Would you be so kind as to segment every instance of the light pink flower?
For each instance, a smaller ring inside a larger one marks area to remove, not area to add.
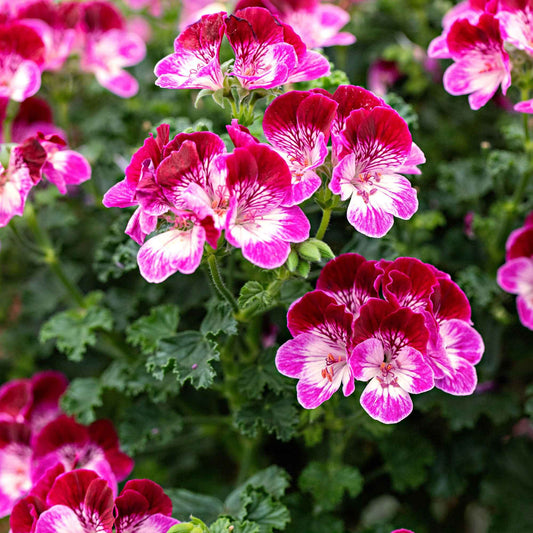
[[[313,170],[323,164],[328,153],[327,144],[329,138],[331,125],[336,113],[337,104],[330,98],[318,93],[297,91],[291,91],[275,98],[265,111],[263,122],[263,128],[265,136],[279,154],[286,160],[292,175],[292,182],[291,195],[285,201],[285,205],[296,205],[311,197],[322,183],[320,176]]]
[[[181,4],[179,26],[179,31],[184,31],[189,26],[196,22],[205,15],[229,11],[229,3],[224,1],[217,2],[212,0],[183,0]]]
[[[370,237],[382,237],[392,228],[394,216],[407,220],[416,212],[418,205],[416,191],[407,179],[398,174],[402,169],[411,153],[412,139],[406,123],[392,108],[378,106],[368,110],[359,108],[350,114],[339,137],[333,137],[333,142],[339,142],[340,146],[332,150],[340,156],[339,163],[335,166],[329,186],[332,192],[340,195],[342,200],[350,199],[347,215],[350,223],[360,232]]]
[[[39,90],[41,83],[41,71],[45,57],[45,46],[40,36],[33,28],[20,22],[12,22],[0,25],[0,98],[6,97],[19,102],[33,95]]]
[[[305,408],[312,409],[317,407],[332,396],[342,386],[345,397],[354,392],[354,380],[348,360],[352,347],[352,325],[353,315],[326,293],[317,290],[306,294],[292,305],[287,316],[288,327],[294,338],[283,344],[279,349],[276,356],[276,366],[279,372],[287,376],[299,379],[297,386],[297,395],[299,403]]]
[[[474,25],[465,19],[455,21],[446,37],[451,56],[455,62],[445,71],[443,80],[446,91],[453,95],[469,94],[469,102],[472,109],[476,110],[485,105],[495,93],[500,85],[504,95],[511,84],[511,78],[509,56],[504,49],[498,20],[485,12]]]
[[[161,2],[161,0],[125,0],[126,4],[131,8],[135,10],[140,10],[148,8],[150,14],[155,17],[160,17],[163,13]]]
[[[156,85],[164,88],[177,89],[209,89],[216,90],[223,86],[224,79],[219,58],[219,52],[225,28],[224,19],[227,13],[222,12],[214,14],[206,15],[183,31],[176,39],[174,43],[175,52],[160,60],[156,65],[154,71],[157,77]]]
[[[234,152],[226,157],[228,169],[228,186],[230,193],[230,205],[226,220],[226,238],[231,245],[241,248],[245,258],[261,267],[271,269],[282,265],[286,260],[290,252],[290,243],[302,242],[309,237],[310,224],[303,212],[296,206],[284,207],[284,202],[291,190],[291,175],[286,163],[277,153],[264,145],[257,144],[240,148],[236,148]]]
[[[352,352],[349,362],[355,379],[369,382],[362,394],[360,401],[362,406],[370,416],[384,423],[397,423],[412,412],[412,402],[409,394],[426,392],[434,387],[434,377],[431,368],[424,359],[428,337],[423,317],[406,308],[397,309],[390,304],[378,299],[371,299],[361,309],[361,314],[354,324],[354,341],[356,345]]]
[[[501,32],[503,39],[518,49],[526,51],[529,55],[533,55],[533,6],[529,0],[499,0],[499,8],[495,18],[499,19]]]

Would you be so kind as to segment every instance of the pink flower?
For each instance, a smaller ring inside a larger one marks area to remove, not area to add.
[[[497,280],[501,288],[509,293],[517,295],[517,307],[519,319],[524,326],[533,331],[533,212],[526,219],[524,226],[512,232],[509,237],[506,244],[506,263],[498,269]]]
[[[226,221],[226,238],[231,245],[241,248],[245,258],[261,267],[271,269],[282,265],[286,260],[290,252],[290,243],[302,242],[308,238],[311,225],[299,207],[284,207],[284,202],[290,193],[291,185],[291,175],[285,161],[274,151],[263,145],[255,144],[237,149],[225,158],[228,168],[228,186],[230,193],[230,204]]]
[[[135,10],[140,10],[146,8],[148,8],[151,15],[155,17],[160,17],[163,13],[161,2],[161,0],[125,0],[126,4],[131,8]]]
[[[115,495],[117,488],[117,482],[123,480],[131,471],[133,467],[133,462],[131,458],[119,450],[119,444],[117,435],[111,422],[104,420],[97,421],[88,426],[77,423],[73,419],[63,415],[48,423],[32,442],[33,451],[31,477],[35,482],[50,468],[62,463],[66,471],[82,468],[93,470],[108,482]]]
[[[382,237],[392,228],[394,216],[408,220],[416,211],[418,207],[416,192],[408,180],[399,174],[411,155],[412,141],[408,127],[404,120],[391,108],[378,106],[368,110],[363,108],[352,111],[346,120],[344,128],[338,137],[333,137],[333,142],[339,144],[332,149],[339,157],[339,161],[333,170],[332,179],[329,185],[332,192],[340,195],[342,200],[350,199],[347,216],[350,223],[360,232],[370,237]]]
[[[447,41],[451,56],[455,63],[445,71],[443,80],[446,91],[453,95],[469,94],[469,102],[472,109],[476,110],[485,105],[501,84],[504,95],[511,84],[511,78],[509,57],[504,49],[498,21],[494,16],[484,13],[474,25],[465,19],[455,21],[449,31]]]
[[[310,409],[317,407],[332,396],[342,385],[345,397],[354,392],[354,380],[349,363],[349,355],[353,346],[352,341],[352,316],[343,305],[339,305],[332,297],[321,291],[316,290],[306,294],[290,307],[287,317],[288,327],[294,338],[283,344],[279,349],[276,356],[276,366],[279,372],[287,376],[299,379],[297,386],[297,395],[299,403],[305,408]]]
[[[286,205],[295,205],[311,197],[321,184],[322,180],[314,170],[323,164],[328,154],[327,143],[329,138],[331,125],[336,113],[337,104],[331,99],[321,94],[309,92],[291,91],[276,98],[267,108],[264,115],[263,126],[265,135],[276,151],[286,160],[292,175],[292,185],[290,197],[285,200]]]
[[[323,3],[318,0],[243,0],[236,5],[236,10],[242,9],[246,7],[264,7],[270,11],[283,23],[291,26],[309,48],[317,48],[338,45],[346,45],[353,44],[356,40],[354,36],[347,32],[340,32],[341,28],[349,22],[350,14],[338,6],[328,3]]]
[[[146,54],[145,44],[139,36],[125,30],[125,23],[119,11],[111,3],[100,0],[80,4],[80,18],[78,27],[81,43],[81,69],[94,74],[98,82],[104,87],[120,97],[127,98],[136,94],[138,90],[138,84],[134,77],[122,68],[134,65],[140,62]]]
[[[20,22],[13,22],[0,25],[0,99],[5,97],[20,102],[33,95],[39,90],[41,83],[41,71],[45,56],[45,46],[40,36],[33,28]]]
[[[528,0],[499,0],[499,8],[495,18],[499,19],[501,32],[503,39],[518,49],[526,51],[529,55],[533,55],[533,7]]]
[[[209,89],[216,90],[223,87],[224,79],[220,64],[219,55],[220,48],[225,28],[224,20],[226,13],[222,12],[217,14],[206,15],[183,31],[176,39],[174,45],[175,52],[160,60],[156,65],[154,71],[157,77],[156,85],[164,88],[177,89]]]
[[[371,91],[381,96],[385,96],[388,91],[401,76],[401,73],[396,62],[380,59],[375,61],[370,65],[368,73],[368,86]]]
[[[0,421],[0,517],[4,517],[10,514],[15,503],[29,491],[32,485],[30,473],[32,450],[30,442],[31,438],[31,431],[29,425],[23,423]]]
[[[41,170],[46,158],[46,153],[44,149],[35,138],[31,138],[23,143],[12,148],[10,156],[8,168],[4,169],[0,163],[0,227],[6,226],[14,215],[22,216],[26,200],[30,190],[41,178]]]
[[[369,383],[361,396],[361,404],[371,417],[384,423],[397,423],[412,412],[412,402],[409,394],[426,392],[434,387],[434,377],[431,368],[424,359],[428,337],[423,317],[406,308],[397,309],[389,303],[376,299],[371,299],[361,309],[361,314],[354,324],[354,340],[356,345],[352,352],[349,363],[355,378]]]

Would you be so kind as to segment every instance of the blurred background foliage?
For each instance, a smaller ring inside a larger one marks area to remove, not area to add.
[[[526,201],[510,213],[511,224],[501,239],[502,214],[522,173],[531,172],[523,152],[522,116],[511,112],[501,96],[474,113],[465,98],[447,95],[440,81],[446,62],[428,63],[424,53],[430,40],[440,33],[442,16],[453,4],[443,0],[371,0],[351,6],[353,18],[349,28],[358,38],[353,46],[326,50],[336,69],[344,71],[350,83],[367,87],[368,68],[377,60],[394,61],[400,74],[385,99],[408,120],[414,139],[428,158],[421,175],[412,179],[419,191],[420,209],[410,221],[396,220],[390,234],[377,241],[355,233],[339,208],[324,238],[335,254],[355,251],[371,259],[414,256],[452,274],[472,302],[474,324],[483,337],[487,350],[478,368],[479,388],[472,397],[452,397],[437,390],[414,398],[415,412],[396,426],[386,426],[367,417],[358,404],[361,385],[349,399],[339,394],[313,412],[302,409],[295,399],[295,382],[277,374],[273,361],[276,348],[289,338],[285,320],[288,305],[312,287],[323,263],[312,263],[308,279],[294,276],[273,299],[268,292],[269,275],[243,261],[239,251],[217,251],[229,287],[251,311],[246,325],[237,323],[209,286],[206,268],[188,276],[176,274],[160,285],[150,285],[140,277],[135,262],[137,247],[123,232],[129,214],[101,206],[102,194],[121,178],[132,154],[161,121],[170,122],[172,132],[206,127],[222,135],[231,116],[206,97],[194,108],[195,92],[163,90],[154,86],[153,65],[171,50],[176,33],[176,5],[169,7],[163,19],[149,18],[153,34],[145,61],[131,70],[141,84],[138,96],[125,101],[105,91],[92,78],[70,70],[45,76],[40,94],[54,106],[56,120],[68,133],[71,144],[90,160],[94,177],[69,196],[61,198],[53,186],[33,194],[32,210],[0,233],[0,376],[3,381],[51,368],[64,372],[72,382],[62,406],[85,424],[103,416],[115,422],[124,450],[134,455],[136,465],[132,477],[148,477],[170,490],[178,519],[187,520],[191,513],[212,526],[211,531],[261,531],[387,533],[402,526],[417,532],[517,533],[533,530],[533,386],[533,334],[518,323],[513,296],[503,293],[495,283],[496,269],[504,262],[504,240],[533,207],[531,186]],[[35,248],[32,223],[48,231],[67,277],[80,288],[82,298],[66,290]],[[305,208],[316,231],[321,216],[318,206],[309,201]],[[332,89],[345,78],[339,71],[321,84]],[[275,335],[275,346],[265,349],[265,337]]]

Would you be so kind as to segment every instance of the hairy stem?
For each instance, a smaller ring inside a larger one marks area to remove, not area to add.
[[[239,309],[237,302],[231,293],[227,288],[221,276],[219,268],[217,262],[216,257],[213,253],[209,253],[207,261],[211,280],[216,290],[221,297],[231,306],[234,313],[238,313]]]

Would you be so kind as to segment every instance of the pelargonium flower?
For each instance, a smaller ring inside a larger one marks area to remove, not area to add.
[[[495,93],[500,85],[504,95],[511,84],[511,78],[509,57],[503,46],[503,42],[498,20],[492,14],[484,13],[480,17],[477,23],[473,24],[466,19],[456,20],[451,27],[447,36],[447,43],[452,58],[455,62],[445,71],[443,81],[446,91],[453,95],[469,94],[469,102],[472,109],[476,110],[484,106]]]
[[[131,458],[119,450],[118,438],[112,423],[106,420],[99,420],[87,426],[77,423],[71,418],[63,415],[48,423],[34,439],[32,443],[33,450],[31,475],[34,483],[50,468],[62,463],[66,471],[82,468],[93,470],[108,482],[115,495],[117,490],[117,482],[123,480],[131,471],[133,467],[133,462]]]
[[[316,48],[340,45],[349,45],[354,43],[356,39],[351,33],[339,31],[350,21],[350,14],[340,7],[329,3],[324,3],[317,0],[241,0],[236,6],[236,10],[251,6],[268,8],[282,23],[291,26],[309,48]]]
[[[349,364],[356,379],[369,382],[361,396],[360,402],[364,409],[374,418],[385,423],[396,423],[409,415],[413,408],[411,399],[409,394],[426,392],[434,387],[434,374],[424,357],[428,338],[428,334],[424,324],[424,318],[407,308],[398,309],[387,302],[377,299],[370,299],[361,309],[360,315],[354,324],[354,348],[349,360]]]
[[[339,161],[333,170],[332,178],[329,186],[332,192],[340,195],[342,200],[350,199],[347,214],[348,220],[359,232],[372,237],[382,237],[392,228],[394,216],[407,220],[416,212],[418,205],[416,191],[405,177],[398,174],[410,156],[413,142],[407,124],[395,111],[388,107],[376,106],[369,110],[362,108],[351,112],[338,138],[332,138],[341,146],[333,149],[339,156]]]
[[[0,97],[5,97],[20,102],[33,95],[39,90],[41,83],[41,71],[45,57],[45,46],[39,34],[31,27],[20,22],[15,21],[10,23],[0,24]]]
[[[176,89],[207,89],[216,90],[223,87],[224,79],[220,64],[219,55],[220,48],[225,29],[225,12],[204,15],[200,20],[187,28],[175,39],[174,46],[175,52],[160,60],[155,66],[154,73],[158,78],[155,84],[163,88]]]
[[[354,392],[354,380],[349,363],[350,354],[353,347],[352,338],[352,326],[353,316],[331,296],[321,291],[311,291],[292,304],[287,315],[287,325],[294,338],[283,344],[279,349],[276,356],[276,366],[279,372],[287,376],[299,379],[297,386],[297,395],[299,403],[307,409],[315,408],[331,397],[342,386],[345,397]]]
[[[310,229],[309,221],[298,206],[284,207],[284,201],[290,193],[291,185],[291,175],[286,163],[277,153],[264,145],[257,144],[238,148],[226,157],[228,172],[228,186],[230,193],[230,205],[226,220],[226,238],[229,243],[242,249],[244,257],[260,267],[271,269],[282,265],[286,260],[290,252],[290,243],[302,242],[308,238]]]
[[[292,185],[290,197],[285,200],[285,205],[296,205],[308,198],[318,189],[322,182],[315,169],[323,164],[328,154],[327,144],[329,139],[331,125],[336,113],[337,105],[332,99],[321,94],[308,91],[291,91],[275,98],[265,111],[263,122],[264,134],[273,147],[286,160],[292,175]]]
[[[151,15],[155,17],[160,17],[163,12],[161,2],[161,0],[125,0],[126,4],[131,8],[135,10],[140,10],[146,8],[148,8]]]
[[[510,234],[506,244],[506,263],[498,269],[497,280],[501,288],[509,293],[517,295],[517,307],[519,319],[524,326],[533,331],[533,213],[530,213],[526,219],[524,226],[514,231]]]

